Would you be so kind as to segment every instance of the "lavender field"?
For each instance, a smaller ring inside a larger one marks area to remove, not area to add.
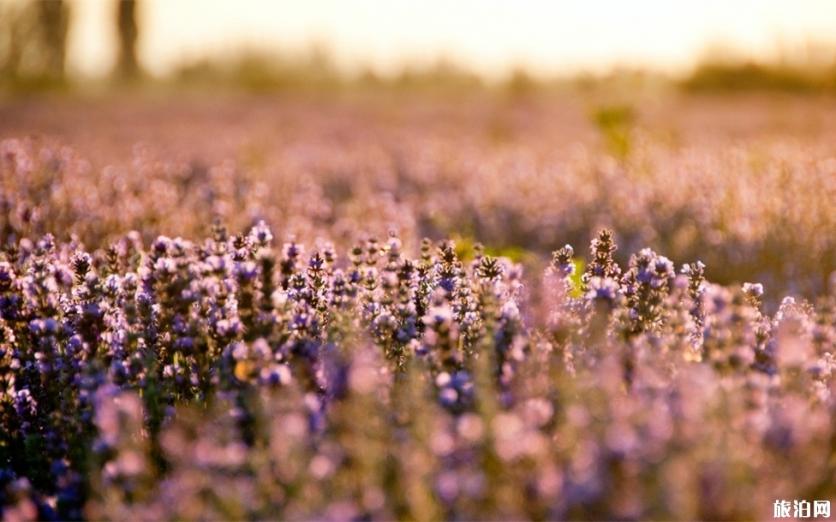
[[[818,96],[641,94],[627,102],[576,92],[514,95],[480,92],[474,94],[380,93],[249,95],[34,97],[0,102],[0,506],[4,519],[179,520],[737,520],[772,519],[776,500],[836,501],[836,100]]]

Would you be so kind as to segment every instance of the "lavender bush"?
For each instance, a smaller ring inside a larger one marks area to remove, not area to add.
[[[613,233],[603,229],[592,242],[586,264],[567,246],[557,250],[539,282],[543,289],[536,304],[521,265],[476,248],[469,258],[459,257],[455,243],[424,241],[412,256],[396,235],[363,240],[343,254],[327,241],[278,243],[269,227],[262,222],[238,235],[216,223],[209,237],[195,241],[161,236],[146,245],[136,232],[90,253],[76,240],[58,241],[52,236],[6,238],[0,263],[0,365],[1,369],[0,499],[6,519],[374,519],[759,518],[767,516],[775,498],[827,498],[834,493],[836,296],[832,291],[813,303],[786,298],[774,315],[763,313],[759,284],[725,287],[706,282],[700,261],[680,267],[648,248],[631,255],[627,267],[616,264]]]

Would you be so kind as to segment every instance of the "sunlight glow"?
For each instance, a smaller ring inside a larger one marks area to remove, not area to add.
[[[443,55],[486,75],[501,75],[514,65],[523,65],[544,74],[585,71],[600,72],[617,65],[647,67],[675,73],[686,69],[710,45],[720,43],[733,47],[745,56],[762,57],[801,52],[812,43],[836,43],[836,2],[829,0],[707,0],[700,2],[672,2],[668,0],[607,1],[531,0],[386,1],[366,0],[144,0],[141,10],[144,33],[141,42],[141,58],[148,71],[162,75],[184,59],[231,52],[241,47],[292,50],[305,49],[317,41],[332,50],[339,66],[350,71],[367,65],[382,73],[395,72],[404,62],[425,63]],[[100,74],[109,68],[112,58],[110,50],[112,5],[104,0],[73,0],[78,24],[71,37],[70,67],[86,74]]]

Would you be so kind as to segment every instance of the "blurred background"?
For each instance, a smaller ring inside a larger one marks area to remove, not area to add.
[[[482,0],[442,1],[313,0],[304,2],[274,0],[0,0],[0,67],[3,89],[21,89],[100,86],[105,79],[178,83],[217,82],[264,89],[303,85],[342,85],[369,82],[417,83],[421,79],[434,83],[461,84],[567,80],[641,71],[697,88],[758,88],[807,90],[836,88],[836,4],[828,0],[714,0],[683,4],[662,0],[612,1]]]

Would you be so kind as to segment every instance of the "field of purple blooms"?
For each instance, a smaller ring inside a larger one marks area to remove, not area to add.
[[[207,116],[210,103],[43,101],[0,105],[0,503],[4,519],[185,520],[207,519],[360,520],[766,519],[776,499],[836,501],[836,120],[832,101],[658,100],[631,107],[562,100],[384,100],[227,100]]]

